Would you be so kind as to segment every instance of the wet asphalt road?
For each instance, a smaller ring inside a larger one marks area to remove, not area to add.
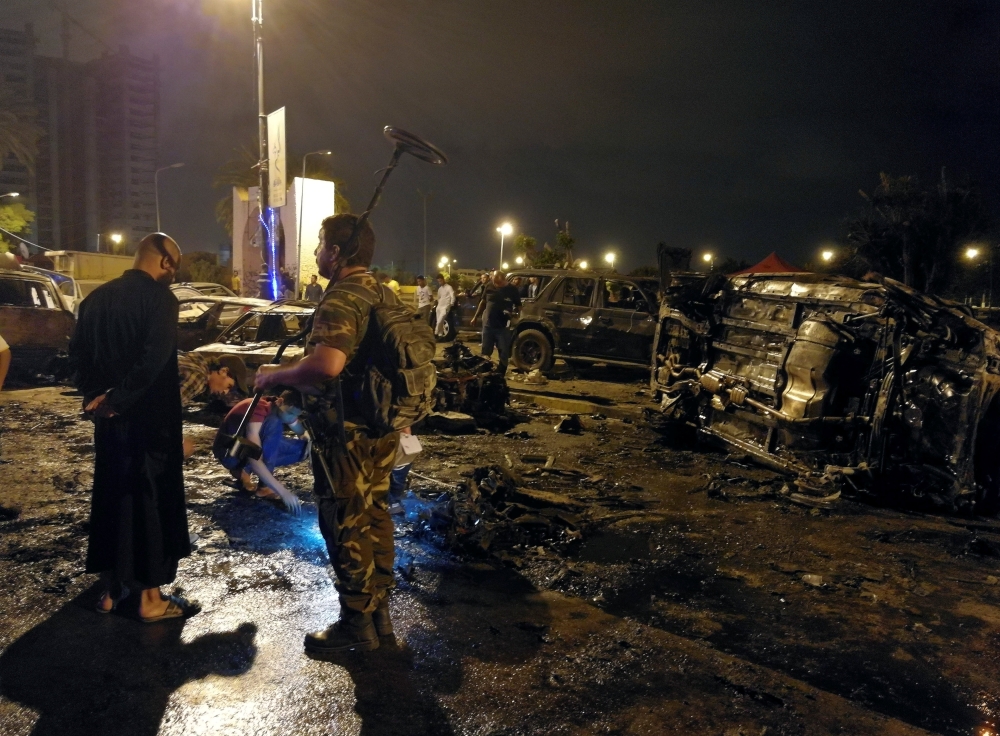
[[[397,643],[330,662],[313,661],[301,653],[302,635],[336,619],[337,608],[304,468],[288,469],[283,477],[307,502],[301,520],[226,486],[206,451],[214,431],[199,418],[187,426],[203,450],[185,467],[191,530],[199,535],[196,552],[181,564],[178,585],[205,608],[191,620],[144,625],[124,615],[99,616],[91,610],[97,595],[92,577],[82,574],[92,453],[89,424],[77,421],[77,399],[55,388],[5,393],[0,399],[5,464],[0,467],[0,506],[20,512],[0,517],[0,733],[7,734],[524,734],[828,734],[984,733],[1000,701],[1000,588],[987,581],[997,574],[1000,535],[987,521],[979,531],[943,519],[853,504],[818,515],[775,498],[771,474],[726,463],[723,456],[671,449],[642,423],[588,421],[580,438],[552,434],[552,417],[537,415],[521,426],[531,439],[426,437],[420,472],[448,480],[505,454],[552,451],[607,479],[584,488],[559,479],[541,480],[602,510],[567,558],[545,547],[513,549],[504,557],[455,555],[408,524],[399,529],[398,588],[392,601]],[[706,477],[724,477],[724,494],[706,492]]]

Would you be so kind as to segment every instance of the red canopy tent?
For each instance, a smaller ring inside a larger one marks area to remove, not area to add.
[[[758,274],[765,273],[781,274],[786,273],[809,273],[808,271],[799,268],[785,261],[773,252],[757,264],[749,268],[738,271],[730,275]]]

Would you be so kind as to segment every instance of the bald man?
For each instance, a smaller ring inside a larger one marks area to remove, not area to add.
[[[180,265],[181,253],[176,242],[160,232],[145,237],[138,246],[132,269],[93,291],[80,305],[76,329],[69,348],[78,387],[84,395],[83,409],[95,422],[95,465],[86,572],[101,574],[103,589],[95,610],[107,614],[128,597],[130,612],[146,623],[187,616],[197,612],[197,606],[177,597],[161,595],[160,587],[174,581],[179,560],[191,554],[184,496],[181,404],[177,359],[178,304],[169,287]]]

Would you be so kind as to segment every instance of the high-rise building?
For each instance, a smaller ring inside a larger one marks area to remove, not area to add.
[[[30,24],[24,31],[0,30],[0,76],[14,94],[25,95],[36,110],[36,119],[43,132],[33,170],[8,158],[0,172],[0,189],[25,192],[25,204],[37,214],[32,236],[36,243],[51,249],[111,251],[114,246],[127,249],[156,228],[154,180],[158,151],[159,85],[158,60],[135,57],[126,46],[86,63],[33,55],[34,41]],[[110,235],[121,234],[121,245],[115,246]]]
[[[98,175],[99,226],[101,233],[115,231],[123,234],[125,243],[134,244],[156,228],[154,178],[158,157],[159,80],[157,59],[147,60],[131,55],[127,47],[122,46],[117,55],[105,55],[88,65],[89,75],[96,83],[96,120]]]

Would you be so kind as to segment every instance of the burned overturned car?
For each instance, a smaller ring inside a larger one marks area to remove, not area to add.
[[[654,343],[651,388],[664,414],[696,428],[697,432],[775,469],[794,475],[801,496],[831,500],[842,491],[903,497],[960,512],[997,513],[1000,494],[1000,334],[972,318],[958,305],[918,292],[898,282],[866,283],[843,277],[809,273],[780,273],[735,275],[670,273],[661,253],[663,296]]]

